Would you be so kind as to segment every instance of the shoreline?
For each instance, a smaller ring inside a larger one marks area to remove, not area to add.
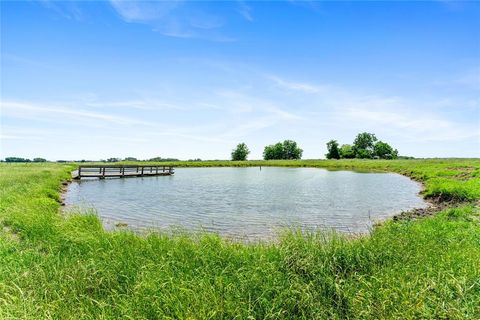
[[[393,171],[377,169],[368,169],[357,170],[354,168],[332,168],[317,166],[294,166],[266,165],[266,167],[291,168],[309,168],[322,169],[332,171],[347,171],[365,173],[386,173],[397,174],[408,178],[413,182],[420,184],[420,191],[417,193],[426,204],[425,208],[415,208],[403,211],[378,221],[372,221],[372,230],[360,233],[350,233],[338,231],[334,228],[329,228],[344,235],[349,238],[356,238],[360,236],[369,236],[374,229],[381,226],[390,221],[396,222],[405,221],[411,221],[433,216],[446,209],[451,208],[470,203],[465,201],[464,202],[446,201],[439,197],[435,198],[431,197],[425,197],[424,194],[426,188],[424,180],[418,179],[410,175]],[[70,184],[74,182],[72,178],[61,182],[60,195],[60,206],[59,210],[62,215],[65,213],[65,196]],[[197,164],[194,166],[181,168],[223,168],[227,167],[234,168],[239,168],[239,166],[232,165],[230,166],[221,165],[217,166],[202,166]],[[115,225],[113,229],[107,231],[114,232],[120,230],[124,230],[129,225],[122,222],[118,222],[119,226]],[[152,229],[145,234],[156,233],[164,233],[160,230]],[[264,242],[277,242],[272,239],[278,237],[278,235],[270,238]],[[233,239],[229,237],[224,237],[218,234],[218,235],[229,242]],[[256,167],[259,165],[250,165],[242,166],[243,167]],[[139,235],[143,233],[134,232]],[[332,230],[324,229],[327,232]],[[76,171],[76,168],[70,172]],[[102,222],[103,229],[105,227]],[[211,232],[216,235],[218,233]],[[196,233],[194,230],[192,234]]]

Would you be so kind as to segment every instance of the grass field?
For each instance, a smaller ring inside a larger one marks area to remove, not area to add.
[[[172,163],[178,166],[229,166],[260,165],[325,167],[335,169],[376,170],[398,172],[425,183],[425,196],[453,205],[434,216],[416,220],[389,221],[378,227],[368,236],[355,239],[333,233],[300,234],[294,231],[285,231],[278,243],[243,244],[225,241],[214,235],[205,234],[168,236],[160,234],[141,236],[125,231],[105,232],[95,214],[73,214],[66,216],[59,212],[62,181],[69,179],[74,165],[50,164],[0,164],[0,319],[111,319],[115,318],[138,319],[369,319],[389,318],[406,319],[480,319],[480,309],[480,160],[468,160],[328,161],[310,160],[295,161],[203,162]]]

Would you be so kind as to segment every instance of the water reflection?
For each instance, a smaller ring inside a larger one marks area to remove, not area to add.
[[[95,180],[84,180],[72,183],[66,196],[67,207],[95,208],[107,228],[113,228],[117,222],[127,223],[129,227],[137,230],[152,229],[165,229],[176,225],[191,231],[202,229],[237,238],[268,238],[275,234],[276,230],[283,227],[313,228],[333,228],[346,232],[367,232],[375,221],[384,219],[398,212],[427,205],[418,195],[420,185],[401,175],[385,173],[361,173],[349,171],[330,171],[313,168],[300,168],[255,167],[251,168],[177,168],[174,176]]]

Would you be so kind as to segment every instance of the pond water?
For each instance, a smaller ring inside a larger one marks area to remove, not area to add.
[[[94,208],[106,227],[110,229],[122,223],[135,230],[163,230],[177,227],[188,230],[204,230],[218,233],[226,237],[249,239],[264,239],[274,237],[280,228],[287,227],[306,229],[324,228],[353,233],[368,232],[375,221],[382,220],[402,211],[427,206],[418,194],[421,189],[420,185],[401,175],[389,173],[362,173],[350,171],[331,171],[315,168],[250,167],[246,168],[176,168],[175,175],[138,178],[84,180],[70,184],[65,200],[68,210]]]

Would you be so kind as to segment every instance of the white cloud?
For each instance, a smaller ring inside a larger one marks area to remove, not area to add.
[[[250,22],[251,22],[254,20],[251,11],[252,13],[252,10],[250,6],[248,6],[246,2],[242,0],[241,0],[239,1],[238,2],[238,6],[237,10],[243,18]]]
[[[116,101],[111,101],[99,102],[101,101],[93,102],[86,102],[85,105],[90,107],[105,108],[130,108],[144,110],[163,110],[167,109],[176,110],[181,110],[185,108],[175,104],[167,103],[161,101],[151,100],[138,100]]]
[[[181,1],[132,1],[114,0],[110,0],[111,5],[124,20],[128,22],[145,22],[158,20],[166,17],[176,8],[181,5]]]
[[[455,121],[440,115],[435,111],[447,101],[451,104],[451,100],[421,101],[398,96],[387,96],[375,94],[363,94],[337,86],[312,84],[287,80],[277,76],[266,76],[270,80],[281,89],[308,95],[311,102],[310,108],[322,110],[322,116],[330,118],[332,123],[341,123],[359,127],[365,130],[380,133],[386,133],[390,136],[395,136],[398,140],[406,139],[410,141],[442,141],[449,142],[480,138],[480,113],[477,112],[477,120],[476,124],[471,125]],[[319,114],[317,110],[310,110],[315,114]],[[470,102],[475,104],[475,100]]]
[[[443,78],[432,81],[433,86],[438,86],[449,89],[453,87],[458,87],[469,90],[480,91],[480,66],[475,66],[467,70],[454,74],[449,75],[448,78]]]
[[[250,94],[246,94],[238,91],[230,90],[217,91],[216,95],[223,98],[222,104],[228,107],[232,113],[250,113],[254,112],[268,114],[277,116],[278,119],[293,120],[299,120],[303,118],[298,115],[281,108],[278,101],[274,101],[267,99],[258,97]]]
[[[44,119],[49,120],[53,118],[58,118],[67,117],[71,120],[82,122],[96,120],[122,125],[154,125],[150,122],[139,120],[129,117],[123,117],[110,114],[75,109],[64,107],[52,107],[30,103],[6,101],[1,101],[1,107],[3,115],[7,115],[19,118],[34,118],[38,120]]]
[[[349,118],[353,122],[360,122],[369,127],[387,127],[390,131],[394,129],[397,135],[413,141],[457,141],[476,137],[480,137],[480,133],[478,127],[477,129],[467,126],[460,126],[453,122],[439,118],[432,114],[427,114],[406,112],[384,111],[371,111],[363,109],[349,109],[345,111],[344,116]]]
[[[176,157],[227,158],[231,147],[240,141],[245,141],[252,150],[252,158],[260,158],[263,145],[292,137],[305,149],[305,157],[314,158],[321,156],[324,143],[333,137],[343,143],[350,143],[357,132],[367,131],[376,133],[378,138],[387,141],[399,149],[402,154],[419,155],[470,155],[478,144],[480,133],[478,101],[472,101],[472,107],[462,110],[471,117],[466,120],[458,116],[458,110],[446,108],[455,103],[455,99],[449,96],[437,95],[430,102],[410,96],[378,94],[367,90],[359,91],[336,85],[293,80],[237,68],[238,78],[232,69],[228,74],[237,81],[221,83],[223,89],[210,89],[212,84],[181,89],[191,94],[177,98],[176,94],[159,99],[146,90],[136,96],[122,100],[108,99],[104,101],[95,95],[83,99],[79,96],[69,102],[52,104],[22,101],[3,101],[1,105],[2,117],[11,127],[2,126],[3,150],[23,156],[36,152],[49,149],[46,142],[56,140],[61,149],[51,148],[49,158],[96,158],[120,155],[127,151],[138,157],[148,157],[152,153],[168,154]],[[443,153],[438,148],[444,144],[450,150]],[[81,147],[77,149],[68,147],[72,143]],[[90,146],[92,141],[96,142],[97,147]]]
[[[280,88],[294,91],[298,91],[311,94],[327,92],[333,89],[332,87],[328,86],[315,85],[307,83],[302,82],[298,82],[288,81],[282,78],[276,76],[268,75],[267,74],[266,78],[271,80],[276,85]]]
[[[197,5],[200,3],[181,1],[134,1],[110,0],[111,5],[120,17],[125,21],[131,23],[141,23],[151,26],[153,31],[158,32],[166,36],[181,38],[198,38],[212,41],[225,42],[236,40],[222,34],[217,30],[224,26],[226,22],[225,17],[219,14],[215,14],[211,9],[207,11],[203,6]]]
[[[82,11],[76,2],[72,1],[67,1],[45,0],[40,0],[39,3],[45,7],[56,12],[57,14],[66,19],[78,21],[83,21],[86,19],[84,11]]]
[[[43,140],[43,139],[37,136],[25,136],[17,135],[19,136],[12,135],[8,135],[0,134],[0,140]]]

